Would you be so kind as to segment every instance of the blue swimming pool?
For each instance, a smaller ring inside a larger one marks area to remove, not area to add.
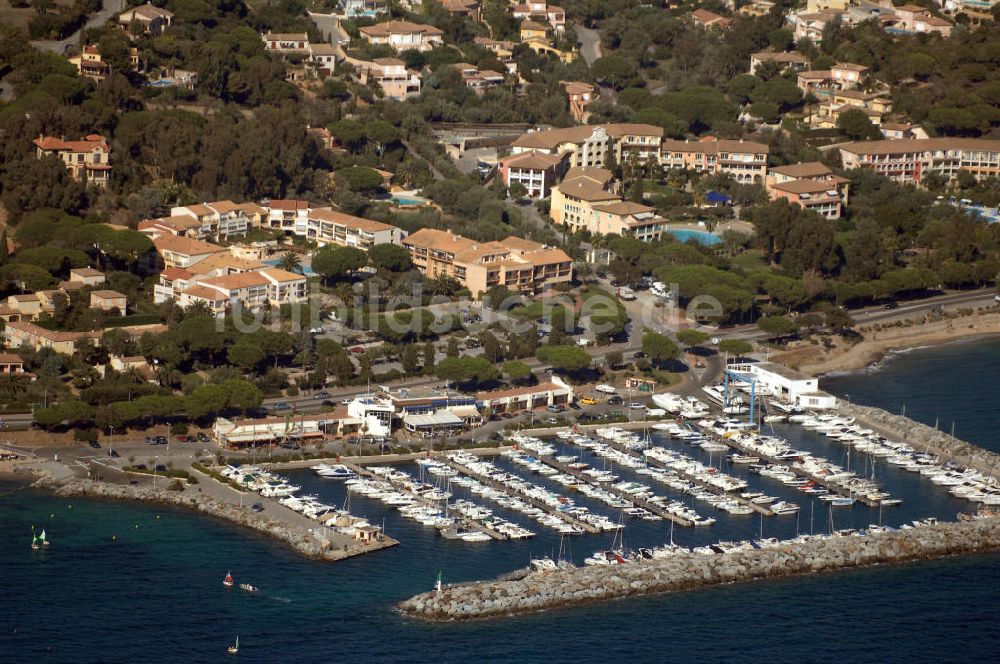
[[[666,232],[672,235],[680,242],[686,242],[690,240],[694,240],[705,246],[709,246],[721,243],[721,238],[715,234],[704,231],[689,229],[666,230]]]
[[[425,205],[429,203],[428,199],[410,195],[399,195],[395,194],[390,197],[397,205],[404,206],[416,206]]]

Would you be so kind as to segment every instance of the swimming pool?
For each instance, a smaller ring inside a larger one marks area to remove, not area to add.
[[[682,229],[670,230],[669,228],[666,232],[674,236],[680,242],[686,242],[690,240],[694,240],[705,246],[709,246],[721,243],[721,238],[715,234],[704,231],[689,229]]]
[[[421,206],[430,203],[427,199],[411,195],[405,195],[393,194],[391,197],[392,201],[401,206]]]

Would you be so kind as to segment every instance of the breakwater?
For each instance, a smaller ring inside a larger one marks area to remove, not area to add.
[[[712,555],[685,553],[670,557],[620,565],[587,567],[535,573],[511,580],[486,581],[423,593],[402,602],[398,608],[407,616],[434,621],[463,620],[501,617],[650,594],[689,590],[703,587],[762,579],[779,578],[884,564],[902,563],[1000,549],[1000,519],[991,518],[967,522],[946,523],[864,536],[832,537],[779,545],[774,547]]]
[[[880,408],[846,403],[842,401],[837,406],[841,414],[855,418],[856,422],[881,434],[892,440],[904,442],[912,446],[918,451],[940,456],[943,461],[952,461],[958,464],[976,469],[983,473],[990,475],[1000,469],[1000,455],[957,438],[945,432],[900,415],[895,414]]]
[[[178,491],[135,485],[123,485],[78,478],[59,482],[43,476],[32,486],[49,489],[57,496],[84,496],[90,498],[136,501],[189,509],[231,522],[286,543],[301,554],[311,558],[334,561],[379,550],[396,545],[397,541],[382,534],[373,542],[366,544],[326,530],[319,526],[310,529],[283,522],[236,505],[189,489]]]

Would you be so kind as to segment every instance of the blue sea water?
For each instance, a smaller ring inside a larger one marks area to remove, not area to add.
[[[496,510],[539,533],[534,540],[477,544],[448,542],[369,499],[352,497],[351,511],[381,522],[402,546],[334,564],[304,560],[281,544],[218,521],[177,510],[80,499],[61,499],[12,484],[0,484],[0,662],[332,662],[603,662],[609,659],[637,662],[783,662],[787,661],[912,662],[997,661],[1000,643],[993,633],[999,617],[1000,554],[723,587],[610,603],[498,621],[463,624],[426,624],[404,618],[391,609],[395,602],[431,588],[440,570],[446,583],[492,576],[525,565],[530,557],[558,551],[559,538],[539,524]],[[908,415],[928,385],[923,370],[945,385],[931,403],[956,420],[956,433],[980,436],[981,445],[996,441],[996,419],[980,428],[981,402],[997,403],[998,389],[984,374],[999,348],[987,341],[907,354],[891,360],[875,375],[836,378],[829,389],[848,389],[852,399],[892,408],[894,398],[906,400]],[[675,529],[674,540],[685,545],[755,535],[784,537],[799,531],[826,531],[831,515],[796,491],[754,475],[753,486],[804,505],[799,518],[725,517],[696,502],[695,509],[720,519],[711,529]],[[879,465],[874,472],[905,503],[882,513],[863,507],[832,511],[834,527],[861,526],[880,520],[892,526],[927,514],[949,519],[970,505],[910,473]],[[778,426],[775,433],[845,464],[848,459],[838,443],[793,426]],[[627,546],[652,546],[669,538],[667,525],[631,520],[624,531]],[[342,486],[303,470],[289,475],[308,492],[339,505],[346,497]],[[572,538],[570,556],[577,561],[609,543],[607,536]],[[227,571],[262,588],[257,597],[223,589],[221,579]],[[53,543],[49,550],[33,553],[29,547],[31,526],[45,527]],[[234,659],[224,649],[238,633],[242,650]],[[576,497],[593,510],[609,514],[607,507]],[[887,386],[862,395],[862,388],[876,381]],[[854,458],[851,466],[870,472],[865,459]],[[661,444],[696,453],[678,443],[660,440]]]

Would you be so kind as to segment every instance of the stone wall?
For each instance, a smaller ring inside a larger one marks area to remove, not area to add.
[[[626,597],[683,590],[721,584],[928,559],[951,555],[1000,549],[1000,518],[942,524],[860,537],[837,537],[797,544],[717,555],[685,554],[674,557],[615,566],[587,567],[530,574],[520,580],[488,581],[427,592],[402,602],[398,607],[405,615],[428,620],[461,620],[507,616]]]
[[[986,474],[992,474],[1000,469],[1000,455],[971,444],[934,428],[879,408],[845,403],[841,400],[838,407],[841,413],[855,418],[860,425],[876,431],[892,440],[907,443],[919,451],[941,456],[943,460],[953,461],[961,465],[972,467]]]
[[[120,485],[86,479],[74,479],[63,482],[55,482],[45,477],[35,482],[35,486],[51,489],[58,496],[78,496],[147,502],[190,509],[232,522],[260,533],[284,541],[305,556],[332,561],[378,550],[399,543],[386,536],[382,541],[367,545],[352,542],[345,548],[338,548],[327,538],[322,535],[322,529],[318,526],[316,532],[309,532],[201,493],[155,489],[146,486]]]

